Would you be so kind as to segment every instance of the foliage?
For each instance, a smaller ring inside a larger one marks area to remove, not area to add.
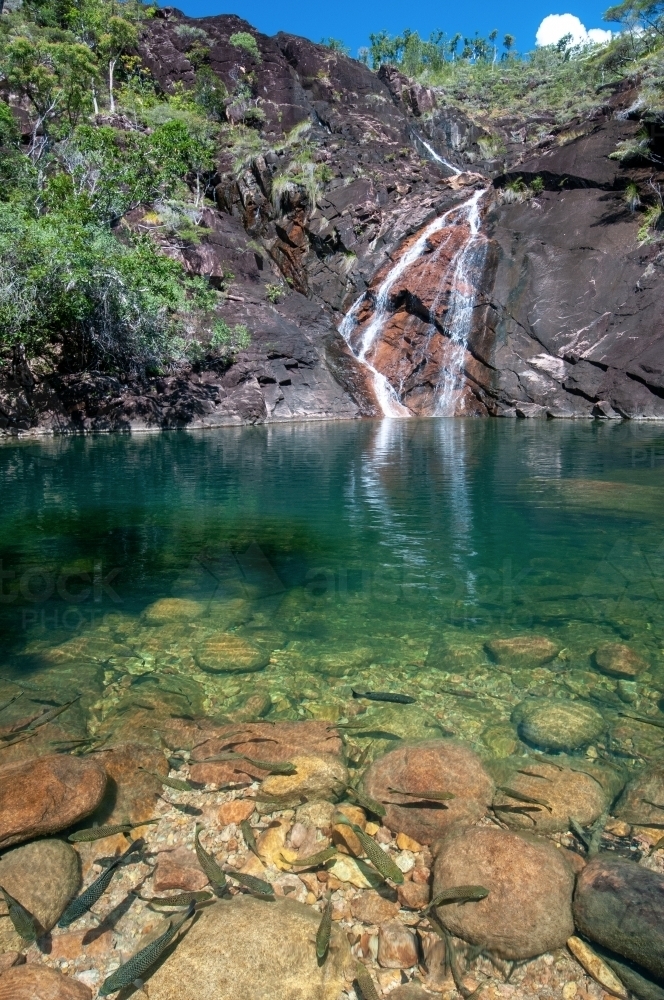
[[[624,192],[623,197],[626,204],[632,214],[641,205],[641,201],[637,185],[632,182],[630,182],[627,186]]]
[[[281,285],[268,283],[265,287],[267,300],[274,304],[278,303],[284,292],[284,291]]]
[[[242,49],[254,58],[257,62],[261,62],[262,59],[255,37],[248,32],[238,32],[231,35],[229,39],[230,44],[237,48]]]
[[[326,37],[321,39],[320,44],[328,48],[333,51],[349,57],[350,52],[350,48],[341,40],[331,37]]]
[[[637,238],[640,245],[646,244],[659,241],[664,237],[664,233],[662,232],[664,220],[664,210],[659,203],[648,208],[645,213],[642,223],[638,231]]]
[[[245,350],[251,345],[251,336],[245,324],[237,324],[231,329],[224,320],[219,319],[213,324],[210,348],[224,358],[231,359],[241,350]]]
[[[626,165],[642,163],[651,159],[650,142],[648,131],[640,130],[634,138],[619,142],[615,150],[609,154],[609,158],[616,160]]]

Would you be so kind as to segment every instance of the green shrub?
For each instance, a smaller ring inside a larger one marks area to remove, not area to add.
[[[248,32],[238,32],[231,35],[229,39],[230,44],[237,48],[242,49],[254,58],[257,62],[261,62],[262,58],[255,37]]]
[[[538,175],[530,183],[530,188],[534,195],[536,196],[542,193],[545,187],[543,178]]]
[[[660,241],[664,234],[662,232],[664,220],[664,211],[661,205],[657,204],[648,208],[644,216],[643,221],[638,231],[637,238],[639,245],[642,245]]]
[[[284,292],[282,286],[275,284],[267,284],[265,287],[267,300],[274,304],[278,303]]]
[[[625,202],[632,213],[641,205],[641,201],[637,185],[633,183],[629,183],[624,191],[623,196]]]
[[[251,345],[251,335],[246,325],[242,324],[237,324],[231,329],[223,319],[217,319],[213,325],[209,346],[214,352],[225,358],[233,358],[240,350],[245,350]]]

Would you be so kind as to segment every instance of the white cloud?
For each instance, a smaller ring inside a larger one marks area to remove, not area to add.
[[[550,14],[543,19],[536,33],[536,42],[537,46],[555,45],[559,40],[567,35],[572,35],[572,45],[604,44],[611,40],[612,31],[597,28],[587,29],[578,17],[569,13],[563,14]]]

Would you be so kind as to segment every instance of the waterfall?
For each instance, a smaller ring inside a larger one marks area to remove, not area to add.
[[[460,175],[462,171],[442,157],[434,150],[430,144],[420,137],[418,136],[420,142],[429,153],[434,160],[436,162],[440,163],[450,170],[456,175]]]
[[[391,290],[403,275],[426,251],[430,237],[442,229],[463,223],[469,225],[470,235],[463,247],[459,250],[441,276],[441,296],[446,288],[446,278],[453,268],[452,288],[444,330],[453,345],[452,355],[444,384],[437,387],[436,395],[437,399],[436,413],[448,414],[454,390],[459,380],[466,342],[471,329],[475,292],[470,281],[483,264],[486,253],[486,239],[479,233],[480,223],[479,205],[485,190],[477,191],[465,202],[452,208],[429,224],[389,271],[376,292],[364,292],[356,301],[343,319],[339,329],[353,355],[371,374],[375,394],[383,415],[387,417],[408,417],[412,414],[401,402],[393,385],[373,364],[370,356],[391,314],[389,298]],[[353,344],[353,335],[358,325],[358,313],[368,298],[374,299],[373,316],[362,333],[358,344]],[[440,295],[431,308],[431,332],[435,330],[435,311]],[[434,261],[440,251],[434,254]]]

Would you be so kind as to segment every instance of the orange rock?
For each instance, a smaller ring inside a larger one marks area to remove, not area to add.
[[[407,881],[397,887],[398,898],[401,904],[406,908],[415,910],[422,909],[428,904],[430,897],[430,893],[429,886],[412,881]]]
[[[415,935],[398,920],[392,920],[380,927],[378,945],[378,962],[383,968],[398,969],[406,969],[417,965],[418,955]]]
[[[49,958],[56,961],[61,960],[72,961],[83,955],[97,958],[110,953],[113,947],[113,934],[111,930],[102,931],[98,928],[88,929],[88,930],[58,934],[52,936]]]
[[[91,1000],[92,994],[87,986],[55,970],[42,966],[29,964],[11,968],[0,976],[0,1000]]]
[[[235,799],[223,804],[219,809],[217,818],[220,826],[226,826],[233,823],[238,824],[247,819],[252,815],[255,810],[255,802],[248,799]]]
[[[397,847],[401,850],[407,850],[418,854],[421,850],[421,845],[415,840],[411,838],[405,833],[398,833],[396,840]]]
[[[180,847],[173,851],[159,851],[156,870],[153,881],[153,887],[156,892],[168,890],[198,891],[208,884],[208,879],[202,871],[193,852],[184,847]]]
[[[106,770],[108,782],[103,800],[91,820],[100,824],[134,823],[153,818],[162,787],[158,779],[148,772],[153,772],[168,775],[169,767],[162,751],[150,746],[134,743],[124,743],[99,753],[90,755],[89,759],[98,761]]]

